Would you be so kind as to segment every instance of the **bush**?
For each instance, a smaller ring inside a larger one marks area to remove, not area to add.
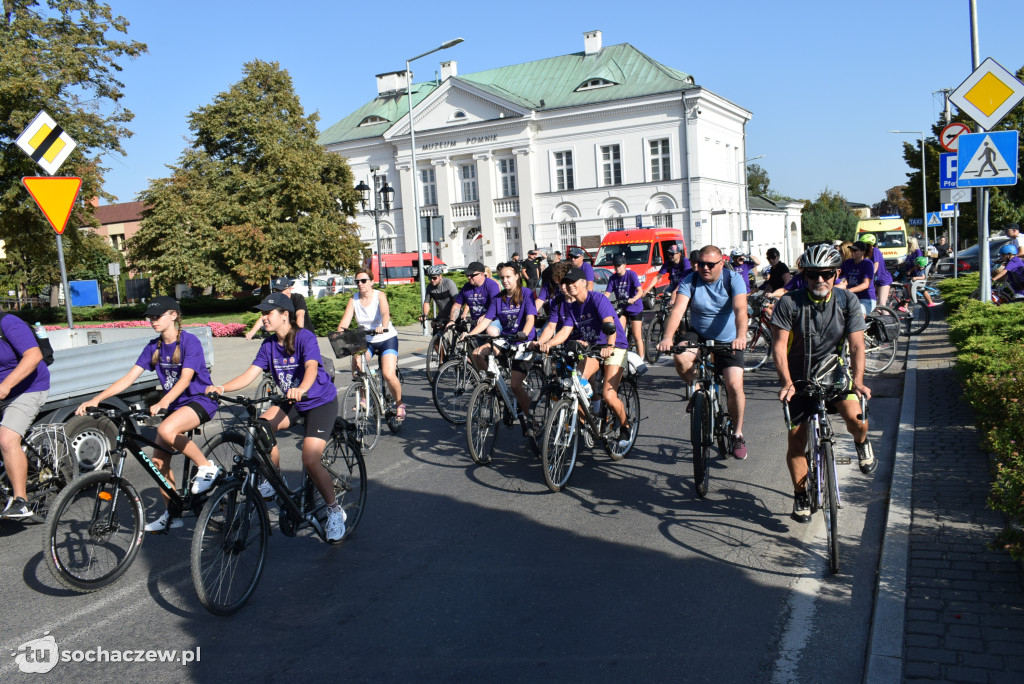
[[[947,278],[936,284],[942,295],[948,311],[953,314],[970,299],[970,295],[980,286],[980,274],[976,273],[955,278]]]
[[[259,304],[260,298],[249,296],[235,299],[218,299],[210,297],[188,298],[181,299],[179,303],[184,315],[220,314],[246,311]],[[72,307],[72,317],[74,321],[121,321],[142,319],[147,305],[143,303],[118,306],[80,307]],[[64,307],[24,307],[19,314],[23,319],[32,322],[38,321],[45,324],[57,324],[66,323],[66,311]]]

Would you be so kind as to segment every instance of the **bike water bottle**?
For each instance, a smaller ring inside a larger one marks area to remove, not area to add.
[[[47,339],[48,335],[46,330],[38,321],[33,325],[35,336],[39,339]]]
[[[580,376],[580,383],[582,387],[587,398],[593,398],[593,389],[587,378]]]

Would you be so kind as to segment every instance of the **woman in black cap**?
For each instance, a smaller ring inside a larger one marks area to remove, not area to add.
[[[205,457],[197,445],[186,434],[211,419],[217,409],[217,403],[203,394],[211,381],[201,342],[195,335],[181,329],[181,309],[173,297],[159,296],[152,299],[143,316],[159,335],[148,342],[135,364],[127,374],[90,400],[81,404],[76,411],[77,416],[85,414],[87,408],[98,406],[103,400],[121,393],[135,383],[144,371],[155,371],[159,382],[165,393],[162,399],[149,408],[152,415],[164,409],[170,412],[157,429],[156,443],[167,450],[154,450],[152,460],[167,480],[174,486],[174,477],[170,462],[171,451],[176,449],[193,461],[198,467],[191,489],[192,493],[199,494],[209,489],[220,473],[220,468]],[[172,518],[166,510],[161,517],[145,526],[145,532],[156,533],[183,526],[180,518]]]

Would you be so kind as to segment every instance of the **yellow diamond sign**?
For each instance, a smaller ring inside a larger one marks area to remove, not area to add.
[[[991,129],[1018,103],[1024,98],[1024,85],[1012,74],[989,57],[950,95],[950,101],[985,129]]]

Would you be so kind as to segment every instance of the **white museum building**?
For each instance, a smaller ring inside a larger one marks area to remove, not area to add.
[[[617,228],[668,226],[681,228],[689,249],[712,243],[724,248],[749,248],[758,256],[774,245],[791,264],[800,247],[800,203],[747,202],[745,127],[753,113],[695,83],[692,76],[657,62],[627,43],[603,47],[601,31],[584,32],[583,51],[532,62],[461,75],[455,61],[441,62],[439,78],[411,85],[416,152],[412,153],[407,93],[412,72],[393,72],[377,75],[377,97],[321,133],[319,141],[328,151],[347,157],[356,181],[380,187],[385,181],[396,190],[391,213],[379,220],[383,253],[416,251],[415,191],[421,217],[437,217],[429,249],[451,266],[480,261],[492,266],[534,246],[546,252],[576,243],[595,252],[604,233]],[[376,251],[375,223],[367,214],[357,216],[363,240]]]

